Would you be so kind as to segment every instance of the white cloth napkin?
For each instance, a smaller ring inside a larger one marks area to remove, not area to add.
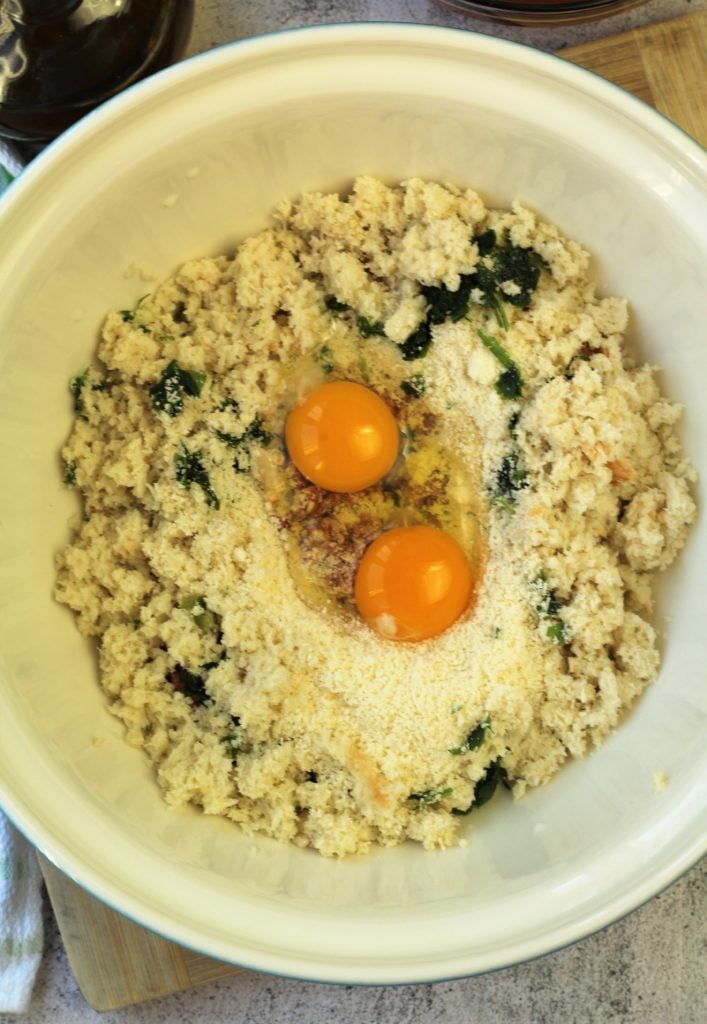
[[[18,832],[0,811],[0,1013],[23,1013],[28,1009],[36,974],[41,960],[43,944],[43,932],[41,898],[41,877],[34,848]]]

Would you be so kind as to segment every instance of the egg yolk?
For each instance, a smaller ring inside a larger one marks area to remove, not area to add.
[[[419,641],[438,635],[455,622],[468,606],[472,597],[473,581],[471,568],[461,547],[453,538],[441,530],[427,526],[411,526],[392,529],[381,534],[369,545],[360,561],[355,580],[354,596],[360,614],[370,627],[387,639],[403,641]]]
[[[399,431],[395,418],[386,404],[375,392],[364,386],[350,381],[337,381],[323,384],[308,394],[289,414],[285,428],[285,437],[288,451],[295,466],[311,482],[326,490],[343,493],[353,493],[373,485],[386,475],[396,460],[399,448]]]

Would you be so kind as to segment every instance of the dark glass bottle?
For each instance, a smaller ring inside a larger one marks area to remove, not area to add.
[[[184,51],[193,18],[193,0],[0,0],[0,134],[19,141],[27,153],[37,150],[94,107],[127,86],[178,59]]]

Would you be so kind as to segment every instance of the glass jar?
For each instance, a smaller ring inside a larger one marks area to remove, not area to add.
[[[174,61],[184,52],[193,18],[193,0],[0,0],[0,135],[17,140],[28,153],[35,152],[94,107],[131,84]]]
[[[442,6],[483,19],[523,26],[536,26],[561,27],[570,24],[598,20],[645,3],[647,0],[437,0]]]

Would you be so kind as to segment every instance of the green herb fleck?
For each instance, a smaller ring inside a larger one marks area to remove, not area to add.
[[[264,429],[260,418],[256,417],[242,434],[238,435],[218,430],[215,431],[217,437],[230,448],[237,448],[249,442],[253,441],[258,442],[268,447],[272,440],[272,434]]]
[[[439,790],[430,789],[417,793],[411,793],[407,800],[416,802],[418,808],[433,806],[450,796],[453,792],[452,787]]]
[[[219,411],[231,410],[235,415],[239,415],[240,411],[239,403],[234,399],[229,397],[222,400],[218,407]]]
[[[175,323],[187,323],[188,321],[186,315],[186,303],[182,301],[178,301],[175,305],[172,312],[172,318]]]
[[[418,398],[422,396],[426,389],[426,382],[424,376],[420,373],[416,373],[401,382],[401,390],[410,397]]]
[[[509,323],[503,303],[500,298],[497,292],[490,297],[489,303],[492,308],[498,324],[503,330],[508,331],[509,327]]]
[[[332,353],[331,349],[328,345],[324,345],[320,349],[317,355],[317,358],[325,374],[330,374],[334,369],[334,364],[332,361]]]
[[[541,570],[529,583],[534,599],[534,607],[540,621],[546,623],[545,635],[553,643],[559,646],[567,645],[569,639],[567,627],[560,615],[563,604],[557,595],[555,589],[551,587],[545,572]]]
[[[134,322],[136,314],[144,300],[149,297],[149,293],[146,293],[138,299],[133,309],[132,310],[124,309],[119,311],[120,315],[124,322],[132,324],[135,328],[140,330],[144,333],[151,333],[150,328],[143,324]]]
[[[515,507],[517,500],[517,492],[528,486],[527,471],[520,466],[520,451],[515,447],[504,457],[495,477],[493,484],[490,489],[491,503],[501,506],[511,513],[515,512]]]
[[[216,429],[215,432],[216,436],[228,447],[233,448],[237,448],[244,442],[244,435],[237,435]]]
[[[471,730],[463,744],[460,747],[452,748],[448,752],[454,755],[461,755],[479,749],[483,743],[487,732],[491,725],[491,719],[487,715],[475,728]]]
[[[203,464],[200,452],[190,452],[183,444],[181,450],[174,454],[175,473],[177,481],[188,490],[195,484],[201,488],[204,494],[207,504],[216,509],[220,509],[220,502],[211,485],[208,474]]]
[[[199,397],[207,377],[204,373],[187,370],[181,367],[176,360],[171,360],[164,369],[159,379],[150,387],[149,392],[153,409],[157,412],[164,412],[171,417],[175,417],[184,409],[184,394],[194,397]]]
[[[491,799],[495,793],[499,782],[508,785],[508,778],[507,773],[501,762],[501,758],[490,763],[484,774],[475,784],[473,798],[467,809],[452,808],[452,814],[460,816],[468,815],[473,809],[481,807]]]
[[[69,388],[73,398],[73,406],[74,412],[85,418],[85,404],[82,392],[87,380],[89,370],[88,368],[74,378],[70,382]]]
[[[263,428],[261,417],[256,416],[246,430],[243,436],[244,440],[249,441],[253,441],[261,444],[266,447],[272,442],[272,434]]]
[[[230,756],[233,763],[237,761],[237,756],[243,745],[244,737],[243,731],[240,727],[240,719],[234,715],[232,719],[235,731],[222,737],[220,741],[226,748],[227,752]]]
[[[65,473],[63,479],[64,484],[68,486],[73,486],[76,484],[77,462],[74,459],[67,464]]]
[[[516,399],[521,396],[523,383],[519,368],[496,338],[479,329],[477,333],[481,341],[497,359],[505,369],[496,382],[496,389],[503,399]]]
[[[233,462],[233,468],[238,473],[246,473],[250,471],[251,465],[251,455],[250,446],[254,443],[258,443],[265,447],[269,446],[272,441],[272,434],[263,428],[261,417],[256,416],[249,426],[240,435],[217,430],[215,432],[216,436],[228,447],[236,451],[236,456]]]
[[[563,622],[559,619],[547,627],[546,635],[555,645],[565,645],[567,642],[565,627]]]
[[[180,602],[181,609],[190,612],[194,622],[201,631],[209,631],[217,628],[220,624],[220,617],[208,609],[204,596],[194,595],[189,595]]]

